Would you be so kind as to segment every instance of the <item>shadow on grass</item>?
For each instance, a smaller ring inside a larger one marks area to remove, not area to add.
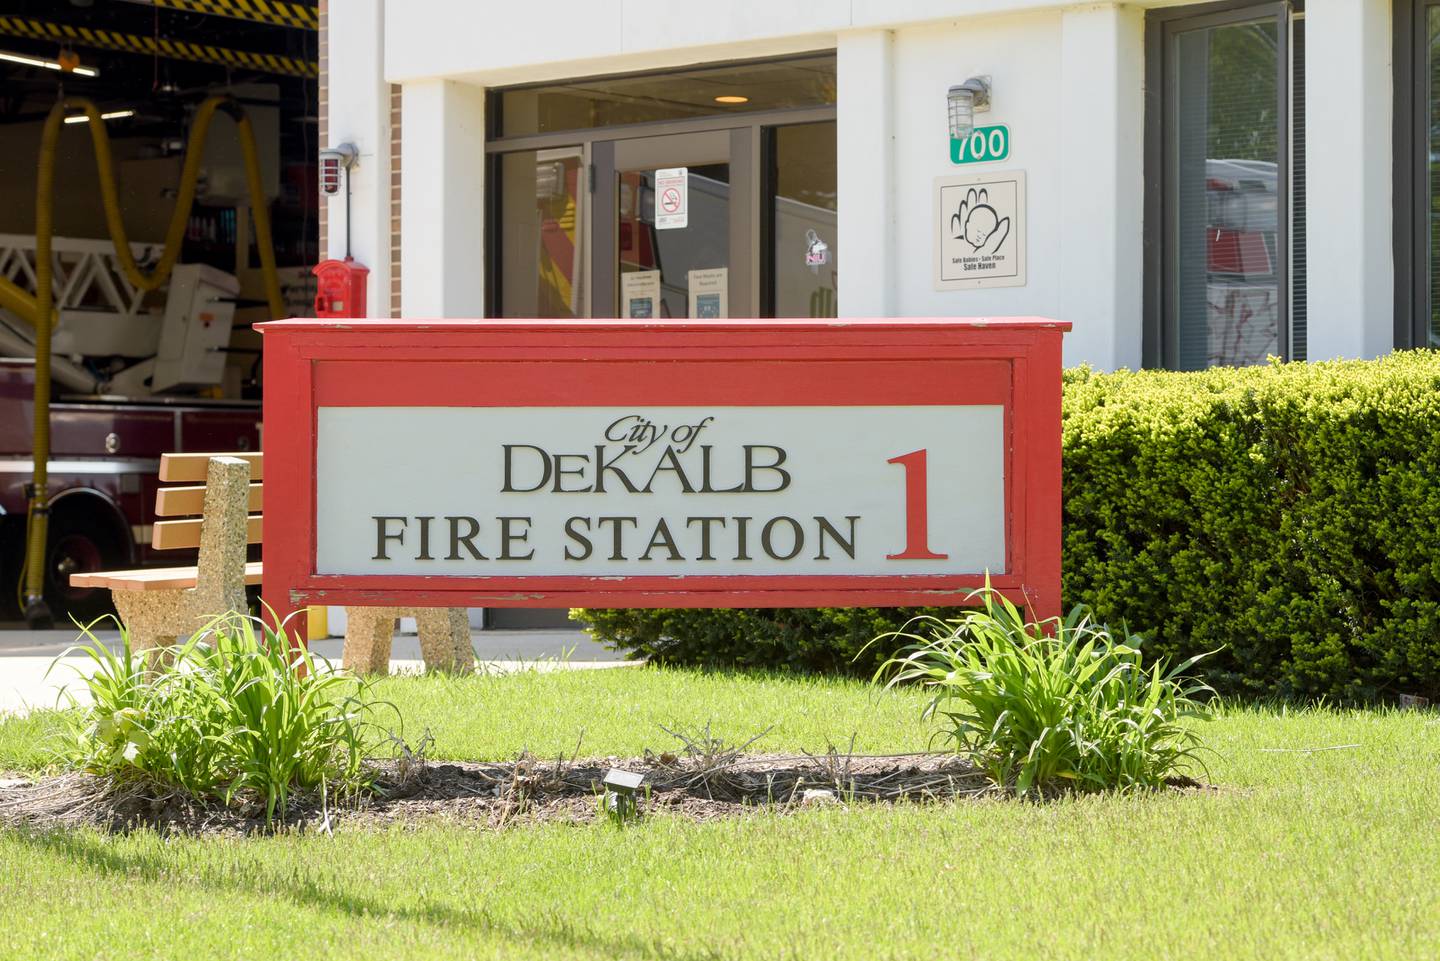
[[[263,877],[232,875],[226,878],[202,877],[197,884],[211,891],[284,899],[289,902],[347,914],[359,919],[392,918],[448,929],[462,929],[529,943],[538,947],[588,949],[605,955],[659,958],[669,961],[716,961],[727,956],[718,949],[681,950],[634,935],[602,935],[549,915],[542,926],[523,926],[496,921],[486,911],[472,912],[436,904],[413,907],[398,906],[354,893],[334,894],[314,883],[270,875]],[[79,867],[132,882],[136,880],[164,882],[173,879],[171,868],[162,858],[152,854],[130,854],[117,851],[98,836],[64,831],[21,830],[9,831],[9,836],[34,848],[62,857]]]

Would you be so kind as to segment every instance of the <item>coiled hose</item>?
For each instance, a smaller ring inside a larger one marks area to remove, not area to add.
[[[33,627],[49,622],[51,615],[43,599],[48,525],[48,463],[50,447],[50,387],[51,339],[54,323],[52,263],[54,168],[58,137],[67,110],[79,109],[88,116],[107,226],[120,266],[132,284],[148,293],[165,284],[179,256],[193,201],[210,124],[216,110],[223,109],[236,121],[241,144],[256,238],[271,318],[276,320],[285,314],[276,267],[269,220],[252,124],[239,103],[229,96],[214,96],[199,104],[188,141],[177,198],[160,260],[148,273],[141,270],[133,257],[121,214],[108,135],[98,107],[85,97],[65,97],[50,109],[43,129],[37,176],[36,253],[36,294],[28,318],[36,332],[32,484],[27,492],[27,535],[24,584],[25,618]],[[23,306],[29,296],[18,290],[0,290],[0,303]],[[14,286],[0,277],[0,284]]]

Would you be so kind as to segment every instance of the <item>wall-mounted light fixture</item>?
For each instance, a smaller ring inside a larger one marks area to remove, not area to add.
[[[343,143],[335,147],[319,151],[319,181],[321,195],[334,196],[340,193],[342,185],[342,172],[347,171],[355,162],[359,152],[352,144]]]
[[[991,86],[991,77],[987,75],[971,77],[961,84],[949,87],[947,96],[949,127],[949,134],[952,139],[964,139],[969,137],[974,127],[974,114],[978,112],[987,112],[990,106]]]

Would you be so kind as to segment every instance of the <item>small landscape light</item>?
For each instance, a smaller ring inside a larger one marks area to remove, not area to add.
[[[635,816],[637,812],[636,794],[644,779],[644,774],[616,769],[610,769],[603,780],[606,790],[604,801],[606,810],[618,821],[622,822]]]
[[[722,104],[743,104],[749,102],[749,97],[741,95],[721,95],[714,97],[714,102]]]

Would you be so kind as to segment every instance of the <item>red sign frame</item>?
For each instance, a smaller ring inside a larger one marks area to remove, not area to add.
[[[1061,528],[1061,336],[1071,325],[1038,317],[997,320],[947,319],[673,321],[289,320],[256,325],[264,333],[266,493],[263,598],[282,616],[309,604],[460,607],[707,607],[918,606],[958,604],[985,580],[983,575],[853,575],[637,576],[631,577],[318,575],[316,569],[315,456],[317,409],[322,406],[799,406],[988,404],[1004,406],[1006,572],[992,577],[992,585],[1044,618],[1059,612]]]

